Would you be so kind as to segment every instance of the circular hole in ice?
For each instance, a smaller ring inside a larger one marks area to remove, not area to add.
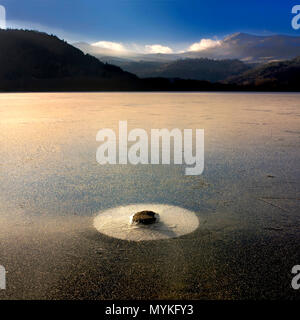
[[[98,214],[94,219],[94,226],[99,232],[108,236],[124,240],[135,241],[168,239],[179,237],[192,232],[198,228],[199,224],[199,218],[192,211],[176,206],[157,204],[131,204],[131,205],[116,207],[98,213]],[[130,218],[133,214],[145,210],[152,211],[159,214],[159,221],[152,224],[146,225],[140,224],[136,225],[130,223]]]

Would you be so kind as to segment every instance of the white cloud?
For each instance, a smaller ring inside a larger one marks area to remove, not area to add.
[[[158,44],[150,45],[144,45],[133,43],[121,43],[109,41],[98,41],[100,42],[91,43],[92,46],[107,50],[111,52],[115,52],[115,54],[136,54],[134,53],[143,54],[150,54],[148,53],[154,54],[158,53],[167,54],[173,53],[173,50],[169,47]]]
[[[145,48],[147,53],[159,53],[168,54],[173,53],[173,50],[170,48],[166,46],[158,45],[160,44],[157,44],[153,45],[146,45]]]
[[[124,45],[121,43],[106,41],[98,41],[100,42],[92,43],[93,46],[97,46],[98,47],[115,51],[122,52],[127,51]]]
[[[200,51],[211,48],[216,47],[221,45],[221,41],[217,40],[207,39],[201,39],[201,41],[193,44],[189,47],[187,51]]]

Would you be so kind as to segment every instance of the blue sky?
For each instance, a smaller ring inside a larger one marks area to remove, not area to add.
[[[280,0],[253,0],[249,1],[233,0],[224,1],[178,0],[0,0],[0,5],[6,6],[8,26],[29,27],[55,33],[67,40],[74,41],[111,41],[121,43],[135,43],[150,44],[157,43],[175,47],[179,47],[199,41],[203,38],[220,39],[227,35],[238,31],[259,34],[269,34],[280,33],[300,36],[300,30],[296,31],[291,28],[291,21],[292,17],[291,9],[298,1]]]

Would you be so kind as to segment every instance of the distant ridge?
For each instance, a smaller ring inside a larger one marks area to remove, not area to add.
[[[135,75],[125,72],[118,67],[100,62],[99,60],[92,56],[84,53],[78,49],[59,39],[55,36],[40,32],[24,30],[4,30],[0,29],[0,90],[4,91],[13,90],[21,91],[32,90],[99,90],[111,89],[115,90],[124,89],[133,89],[138,81],[138,79]]]
[[[137,62],[131,61],[125,61],[113,59],[108,61],[121,67],[122,69],[135,74],[142,78],[151,77],[179,78],[186,79],[202,80],[206,81],[215,82],[221,81],[233,76],[238,75],[250,69],[250,66],[236,59],[234,60],[230,59],[224,60],[216,60],[205,58],[193,59],[188,58],[184,59],[168,62],[161,62],[141,61]]]
[[[242,74],[231,78],[224,82],[225,83],[239,85],[239,86],[258,87],[256,88],[262,87],[269,88],[270,90],[274,89],[283,90],[291,90],[300,91],[300,57],[291,60],[279,62],[270,63],[253,69]]]

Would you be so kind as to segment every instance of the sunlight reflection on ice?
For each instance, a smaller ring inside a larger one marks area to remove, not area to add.
[[[193,212],[183,208],[175,206],[158,204],[131,204],[133,205],[122,206],[106,210],[99,213],[94,220],[94,227],[100,232],[108,236],[124,240],[136,241],[165,239],[178,237],[192,232],[197,229],[199,223],[199,219]],[[150,210],[159,214],[160,218],[159,222],[151,225],[130,225],[130,217],[132,214],[144,210]]]

